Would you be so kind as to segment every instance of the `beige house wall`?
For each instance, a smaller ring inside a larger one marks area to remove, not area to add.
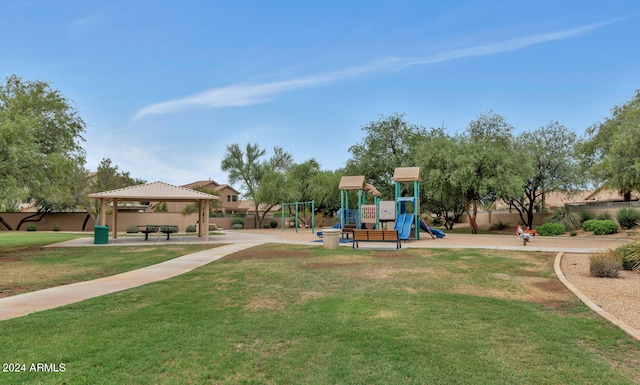
[[[219,207],[216,211],[221,209],[228,213],[233,212],[237,212],[239,208],[239,198],[238,193],[234,190],[228,187],[225,187],[217,191],[219,194]],[[166,202],[167,208],[169,213],[181,213],[184,207],[186,207],[190,202]],[[236,198],[236,202],[233,201],[233,196],[237,197]]]
[[[522,222],[518,213],[504,213],[492,211],[493,212],[478,212],[476,220],[478,225],[489,225],[498,223],[502,223],[516,226]],[[538,226],[544,223],[544,219],[550,215],[550,213],[534,213],[533,226]],[[463,214],[457,222],[465,224],[469,223],[467,214]]]
[[[197,225],[198,213],[194,213],[188,216],[184,216],[180,213],[130,212],[119,211],[118,216],[118,232],[125,232],[128,225],[145,225],[149,224],[158,225],[177,225],[180,232],[184,232],[188,225]],[[87,217],[88,213],[52,213],[44,216],[42,220],[38,222],[29,222],[22,225],[20,230],[24,231],[27,224],[35,224],[37,231],[51,231],[56,227],[61,231],[83,231],[82,225]],[[34,213],[0,213],[0,217],[15,230],[19,222]],[[209,223],[218,225],[224,229],[231,229],[233,218],[210,218]],[[94,232],[95,220],[89,217],[84,231]],[[107,225],[111,227],[112,219],[112,215],[107,215]],[[8,230],[0,223],[0,231]]]

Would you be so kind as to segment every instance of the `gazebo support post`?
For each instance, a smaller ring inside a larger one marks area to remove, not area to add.
[[[118,208],[118,199],[114,199],[113,202],[113,215],[112,219],[113,231],[113,236],[112,236],[115,240],[117,237],[117,228],[118,220],[117,222]]]

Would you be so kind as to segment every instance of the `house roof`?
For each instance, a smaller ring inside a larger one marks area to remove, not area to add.
[[[185,201],[208,200],[215,200],[219,199],[218,197],[183,187],[178,187],[160,181],[142,185],[136,185],[124,188],[91,194],[88,197],[98,199],[113,199],[135,201]]]
[[[254,201],[249,199],[250,200],[239,200],[238,202],[238,206],[237,210],[241,211],[242,210],[248,211],[249,212],[253,212],[255,208],[255,203]],[[279,211],[281,210],[281,206],[282,205],[278,204],[272,207],[269,211],[274,212]],[[264,212],[268,205],[264,204],[260,204],[258,208],[259,212]]]
[[[220,185],[216,182],[212,180],[205,180],[203,181],[197,181],[183,185],[182,187],[188,188],[192,189],[196,187],[201,187],[211,185],[213,185],[214,188],[219,186]]]
[[[220,191],[226,188],[227,188],[240,195],[240,191],[237,190],[231,186],[226,184],[220,184],[212,180],[207,180],[205,181],[198,181],[187,184],[182,186],[183,187],[192,189],[198,187],[200,187],[211,186],[214,191]]]
[[[619,190],[607,188],[605,185],[602,185],[590,194],[583,198],[585,202],[586,201],[608,202],[623,201],[625,196],[619,192]],[[640,195],[636,190],[631,193],[631,199],[636,200],[640,199]]]

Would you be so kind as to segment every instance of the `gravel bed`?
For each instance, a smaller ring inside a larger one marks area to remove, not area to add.
[[[640,273],[621,270],[618,278],[601,278],[589,276],[589,254],[581,254],[565,253],[562,258],[561,269],[567,280],[600,307],[629,326],[640,331]]]

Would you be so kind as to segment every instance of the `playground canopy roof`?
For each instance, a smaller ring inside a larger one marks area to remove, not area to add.
[[[361,190],[365,191],[370,192],[375,196],[381,196],[381,194],[375,187],[370,184],[366,183],[366,179],[365,176],[342,176],[340,181],[339,188],[341,190]]]
[[[339,189],[342,190],[366,190],[366,183],[365,176],[342,176],[340,180]]]
[[[374,196],[380,197],[381,195],[381,194],[373,185],[369,184],[367,184],[367,191],[371,193],[372,193],[373,197]]]
[[[399,182],[407,182],[420,181],[420,167],[399,167],[395,168],[393,177],[394,181]]]

